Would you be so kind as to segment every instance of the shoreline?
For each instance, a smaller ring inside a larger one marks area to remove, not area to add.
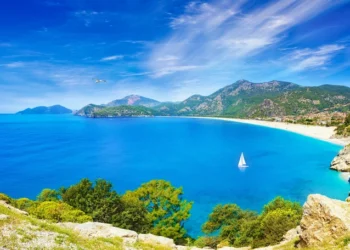
[[[331,138],[334,134],[335,127],[329,127],[310,125],[296,124],[280,122],[265,121],[261,120],[243,119],[234,118],[212,117],[199,117],[179,116],[177,117],[186,118],[203,119],[220,120],[253,125],[257,126],[270,127],[268,128],[278,129],[307,136],[312,138],[328,142],[337,145],[344,146],[350,143],[350,138]]]

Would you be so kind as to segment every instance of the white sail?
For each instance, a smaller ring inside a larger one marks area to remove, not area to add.
[[[242,168],[243,167],[248,167],[244,158],[244,156],[242,152],[240,158],[238,165],[238,167]]]

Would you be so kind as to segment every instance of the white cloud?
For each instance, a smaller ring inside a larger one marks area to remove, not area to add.
[[[13,63],[2,64],[2,66],[4,66],[8,68],[18,68],[23,67],[26,65],[22,62],[11,62]]]
[[[152,52],[147,63],[148,71],[160,72],[154,76],[160,77],[178,72],[205,68],[206,70],[218,65],[229,70],[232,65],[240,62],[244,63],[248,57],[251,57],[275,45],[283,39],[285,32],[292,27],[301,23],[317,15],[335,4],[327,0],[317,0],[309,1],[295,0],[273,1],[270,3],[254,9],[247,13],[244,13],[244,8],[245,0],[214,0],[209,3],[193,2],[189,3],[186,7],[183,14],[176,17],[172,18],[169,25],[172,30],[171,35],[163,41],[153,46]],[[170,58],[172,55],[176,55],[176,60],[158,60],[161,58]]]
[[[101,61],[112,61],[121,59],[125,56],[121,55],[112,55],[114,56],[110,56],[102,58]]]
[[[345,49],[345,46],[336,44],[331,44],[320,47],[316,49],[306,49],[296,50],[290,53],[286,56],[285,60],[287,60],[289,64],[292,71],[300,71],[314,69],[324,69],[333,57],[342,50]]]

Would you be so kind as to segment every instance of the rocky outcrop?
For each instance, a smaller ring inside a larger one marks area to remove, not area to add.
[[[350,172],[350,145],[346,145],[333,160],[330,167],[331,169],[343,172]]]
[[[340,238],[350,233],[350,203],[331,199],[325,196],[316,194],[314,195],[310,195],[303,207],[303,216],[300,225],[301,229],[300,240],[300,246],[319,246],[326,243],[329,244],[335,243]]]

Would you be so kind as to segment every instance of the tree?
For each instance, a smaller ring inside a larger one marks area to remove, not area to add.
[[[183,192],[182,188],[176,188],[171,185],[171,183],[163,180],[153,180],[144,184],[136,190],[128,192],[124,195],[130,199],[130,197],[135,197],[142,202],[148,212],[147,216],[153,227],[150,232],[154,234],[172,238],[178,242],[186,237],[186,231],[184,227],[184,222],[189,218],[192,205],[192,202],[187,201],[182,198]]]
[[[117,227],[133,230],[140,233],[148,233],[152,227],[152,223],[147,215],[148,212],[141,201],[135,197],[130,195],[124,195],[121,200],[123,205],[123,209],[121,213],[113,216],[112,221],[113,225]]]
[[[112,190],[112,185],[111,183],[101,179],[96,180],[94,185],[90,180],[86,179],[82,179],[78,184],[70,186],[69,188],[60,188],[61,196],[63,201],[73,207],[81,210],[92,217],[94,221],[102,222],[107,223],[113,223],[113,217],[122,212],[122,203],[119,196],[116,192]]]
[[[255,212],[242,210],[238,205],[234,204],[228,204],[226,205],[217,205],[209,216],[208,221],[203,225],[202,229],[204,233],[210,234],[219,231],[220,241],[228,240],[231,245],[237,245],[237,244],[236,241],[241,237],[243,233],[243,229],[246,224],[257,219],[257,215]],[[248,241],[240,239],[241,243],[242,242]],[[240,247],[242,243],[238,245]]]
[[[37,197],[37,201],[41,202],[48,201],[58,201],[59,199],[59,192],[55,190],[49,189],[43,189],[39,195]]]

